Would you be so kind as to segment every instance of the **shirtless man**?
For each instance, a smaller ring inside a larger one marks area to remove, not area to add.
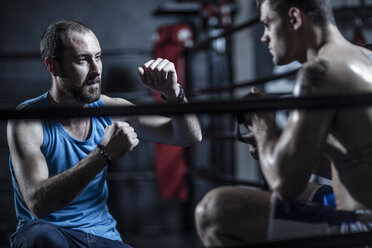
[[[244,118],[245,124],[255,136],[259,155],[261,168],[271,190],[270,192],[243,188],[229,187],[218,188],[208,193],[196,208],[196,223],[199,236],[206,246],[231,246],[282,239],[320,235],[337,234],[372,230],[372,152],[372,109],[367,107],[358,109],[320,110],[309,111],[296,110],[291,113],[288,123],[280,135],[275,133],[274,113],[262,113],[246,114]],[[293,92],[295,96],[363,93],[372,91],[372,64],[369,50],[353,45],[344,38],[336,26],[329,0],[257,0],[257,4],[265,30],[261,40],[267,44],[275,64],[281,65],[296,61],[302,63]],[[305,190],[311,175],[320,169],[330,168],[336,200],[336,209],[326,206],[297,199]],[[263,94],[254,88],[253,94]]]
[[[18,120],[9,122],[7,132],[8,142],[11,155],[10,166],[15,197],[16,214],[19,221],[16,233],[12,235],[10,242],[13,247],[127,247],[116,228],[116,222],[109,212],[106,204],[108,193],[106,181],[107,166],[114,166],[112,163],[129,152],[137,146],[140,139],[182,146],[189,146],[201,140],[201,132],[199,123],[195,115],[183,115],[170,118],[158,116],[132,117],[100,117],[51,120]],[[113,98],[101,94],[101,82],[102,68],[100,44],[93,32],[86,25],[72,21],[60,21],[48,27],[41,41],[41,54],[52,80],[51,89],[43,95],[20,104],[19,109],[43,107],[79,107],[83,108],[124,105],[132,105],[129,101],[119,98]],[[144,85],[163,94],[169,102],[180,103],[186,102],[183,91],[177,82],[177,75],[173,64],[166,60],[158,59],[147,62],[137,70]]]

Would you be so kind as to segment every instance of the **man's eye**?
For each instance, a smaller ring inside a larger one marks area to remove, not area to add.
[[[78,57],[76,61],[79,63],[82,63],[86,61],[87,59],[83,57],[79,58]]]

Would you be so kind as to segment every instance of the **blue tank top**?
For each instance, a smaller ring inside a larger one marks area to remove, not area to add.
[[[114,240],[121,240],[120,235],[116,228],[116,222],[109,212],[107,205],[108,191],[106,179],[107,169],[105,168],[92,180],[81,194],[77,197],[66,207],[52,213],[43,219],[59,226],[77,230]],[[92,117],[92,130],[91,135],[87,140],[83,141],[78,140],[69,135],[60,122],[55,120],[42,120],[44,139],[43,143],[40,149],[47,160],[50,177],[60,173],[72,167],[94,150],[101,141],[103,137],[105,127],[112,124],[111,117]],[[10,168],[14,192],[14,196],[16,215],[18,219],[17,231],[27,221],[37,219],[27,207],[23,199],[15,177],[11,158],[10,154]],[[38,97],[25,101],[21,105],[26,104],[34,108],[39,107],[48,107],[50,104],[47,98],[48,92]],[[103,107],[104,105],[101,99],[89,105],[89,107]]]

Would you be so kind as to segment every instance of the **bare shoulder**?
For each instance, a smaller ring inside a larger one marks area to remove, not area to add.
[[[133,103],[123,98],[114,97],[110,97],[102,94],[101,97],[102,100],[106,107],[107,106],[117,106],[122,105],[120,106],[127,105],[133,105]]]
[[[34,119],[30,120],[26,119],[22,119],[20,120],[9,120],[7,127],[7,136],[9,144],[13,143],[17,145],[17,147],[20,145],[30,145],[31,143],[40,147],[43,141],[43,129],[42,125],[41,120]],[[21,112],[24,109],[28,109],[28,106],[22,106],[16,109]]]
[[[358,47],[362,52],[368,56],[372,55],[372,44],[369,44],[364,47]]]
[[[104,105],[108,107],[123,106],[133,106],[134,104],[127,100],[123,98],[115,97],[110,97],[106,95],[101,95],[101,100],[103,101]],[[112,118],[114,122],[117,121],[128,121],[131,119],[137,119],[132,117],[133,118],[128,119],[128,117],[118,116],[114,116],[110,118]]]
[[[305,63],[298,72],[296,80],[296,85],[293,93],[297,96],[302,96],[311,95],[319,92],[327,88],[327,82],[329,77],[331,73],[330,65],[332,61],[322,58],[317,58],[313,60]]]

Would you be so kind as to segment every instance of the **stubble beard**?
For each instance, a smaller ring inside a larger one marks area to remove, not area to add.
[[[78,102],[82,103],[87,104],[97,101],[100,97],[101,93],[101,78],[99,77],[95,77],[97,78],[86,80],[85,80],[82,86],[77,86],[68,78],[64,78],[62,81],[62,90],[71,98],[75,101]],[[98,87],[94,88],[90,87],[86,91],[85,87],[93,83],[98,83]]]
[[[288,56],[284,54],[278,53],[274,53],[272,54],[273,58],[272,60],[274,65],[279,66],[285,65],[289,63],[290,63]]]

